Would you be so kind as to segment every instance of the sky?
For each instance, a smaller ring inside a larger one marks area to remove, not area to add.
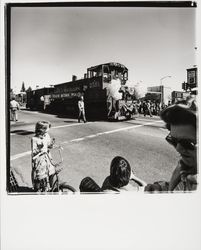
[[[181,90],[182,82],[187,81],[187,74],[186,69],[196,65],[196,8],[170,8],[126,7],[23,7],[12,7],[11,12],[11,85],[15,92],[19,92],[24,81],[26,89],[30,86],[35,90],[36,86],[42,87],[70,81],[75,74],[79,79],[83,77],[89,67],[104,63],[113,62],[117,62],[125,65],[128,69],[128,74],[129,82],[139,83],[145,86],[156,86],[162,84],[172,88],[172,90]]]

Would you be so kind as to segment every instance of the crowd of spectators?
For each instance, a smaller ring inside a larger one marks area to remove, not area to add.
[[[132,115],[137,116],[135,115],[140,115],[140,114],[145,116],[145,118],[148,114],[150,117],[155,116],[160,116],[161,111],[171,105],[171,102],[169,100],[168,104],[165,104],[158,101],[144,100],[133,100],[125,103],[125,105],[123,105],[123,108]]]

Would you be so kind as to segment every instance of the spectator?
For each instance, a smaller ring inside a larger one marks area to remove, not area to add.
[[[147,101],[147,109],[148,113],[150,116],[151,117],[152,117],[151,106],[151,105],[150,101]]]
[[[118,192],[123,191],[136,190],[136,186],[132,185],[134,183],[130,182],[132,174],[131,168],[129,162],[124,158],[120,156],[117,156],[113,158],[113,159],[110,166],[110,175],[107,177],[106,178],[103,183],[102,188],[103,191],[114,191]]]
[[[196,112],[196,104],[195,99],[191,99],[185,104],[179,104],[171,105],[161,112],[161,117],[166,123],[167,128],[170,132],[166,139],[175,149],[180,155],[180,159],[171,177],[168,190],[171,191],[175,191],[179,190],[188,191],[196,190],[197,186],[197,149],[196,126],[197,119]],[[146,191],[150,191],[151,186],[148,187],[150,188],[146,188]]]
[[[160,113],[161,108],[159,107],[161,106],[159,102],[156,102],[156,115],[159,115]]]
[[[85,110],[84,100],[83,96],[81,96],[79,101],[78,102],[79,114],[78,118],[78,122],[80,123],[80,119],[82,118],[84,122],[85,123],[86,123]]]
[[[142,112],[142,104],[140,100],[137,100],[137,104],[136,102],[137,106],[138,112],[140,115]]]
[[[11,119],[13,121],[18,121],[18,115],[17,113],[20,108],[20,107],[19,103],[15,100],[15,97],[12,97],[12,101],[10,103]]]
[[[48,122],[44,121],[40,121],[36,123],[35,130],[35,135],[31,140],[32,162],[32,180],[33,186],[35,191],[49,191],[50,187],[51,187],[54,180],[55,167],[52,165],[50,159],[51,159],[50,150],[53,146],[54,142],[54,139],[51,139],[48,133],[48,131],[51,126],[52,125]]]
[[[80,192],[85,192],[89,193],[94,192],[101,192],[101,189],[97,183],[90,177],[85,177],[80,183],[79,190],[80,188]]]
[[[144,116],[146,116],[147,112],[148,107],[147,109],[147,103],[144,101],[143,100],[142,107]]]

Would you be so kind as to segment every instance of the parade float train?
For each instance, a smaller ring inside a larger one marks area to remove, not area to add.
[[[119,120],[132,118],[133,112],[132,104],[134,97],[134,89],[126,86],[126,83],[128,79],[128,70],[123,64],[111,62],[111,63],[102,64],[88,68],[86,74],[84,74],[84,78],[77,80],[76,76],[72,75],[72,81],[54,85],[53,87],[33,90],[27,93],[27,108],[38,110],[44,110],[58,114],[64,114],[76,117],[78,113],[78,100],[82,94],[84,97],[86,114],[87,118],[105,118]]]

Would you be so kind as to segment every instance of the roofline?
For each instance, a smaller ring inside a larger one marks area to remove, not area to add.
[[[99,67],[106,65],[110,66],[114,66],[123,68],[128,71],[128,68],[123,65],[123,64],[115,62],[108,62],[110,63],[105,63],[94,66],[92,66],[86,69],[89,70],[93,70],[98,68]]]

